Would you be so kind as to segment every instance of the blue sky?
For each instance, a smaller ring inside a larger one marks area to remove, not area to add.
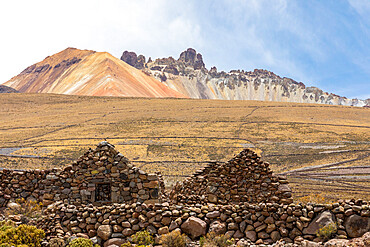
[[[101,51],[107,51],[118,57],[126,50],[134,51],[152,58],[172,56],[178,59],[179,53],[189,47],[193,47],[202,54],[207,68],[215,66],[220,70],[228,71],[234,69],[252,70],[256,68],[267,69],[281,76],[285,76],[304,83],[308,86],[316,86],[326,91],[351,98],[370,99],[370,0],[234,0],[204,1],[148,0],[126,1],[125,0],[53,1],[39,0],[41,1],[0,1],[0,30],[2,38],[0,42],[0,84],[21,72],[24,68],[68,47]]]

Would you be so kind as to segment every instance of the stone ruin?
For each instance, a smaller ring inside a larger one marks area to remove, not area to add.
[[[262,161],[260,157],[254,152],[246,148],[234,158],[225,163],[214,162],[209,164],[201,170],[197,171],[192,177],[182,182],[176,184],[170,194],[170,198],[172,202],[177,203],[192,204],[199,203],[204,204],[208,203],[223,204],[247,202],[251,203],[270,202],[289,204],[293,202],[291,190],[285,176],[275,176],[269,167],[269,163]]]
[[[114,146],[106,142],[100,142],[96,149],[90,149],[76,161],[62,169],[40,170],[10,170],[8,169],[0,170],[0,208],[5,207],[10,200],[19,198],[32,199],[43,202],[46,207],[56,201],[63,201],[67,203],[76,205],[87,204],[100,205],[114,203],[157,202],[164,190],[164,185],[161,176],[156,174],[148,174],[130,164],[129,160],[120,153],[115,150]]]
[[[0,170],[0,208],[6,206],[10,199],[27,198],[42,201],[46,207],[56,201],[62,201],[76,205],[92,203],[96,205],[120,203],[147,202],[151,200],[159,201],[160,197],[175,204],[180,203],[187,204],[206,203],[223,204],[249,202],[249,203],[272,202],[286,204],[293,202],[291,190],[285,176],[275,176],[269,167],[269,163],[265,162],[254,152],[248,149],[244,150],[232,159],[225,163],[214,162],[209,164],[184,181],[176,184],[167,198],[164,189],[164,183],[162,177],[158,174],[149,174],[133,166],[126,157],[115,150],[114,146],[106,142],[100,142],[96,149],[90,149],[76,161],[62,169],[40,170]]]
[[[176,185],[166,199],[164,192],[164,184],[160,175],[148,174],[132,166],[126,157],[115,150],[113,145],[103,141],[94,149],[90,149],[75,162],[63,169],[18,171],[5,169],[0,171],[0,209],[16,198],[37,199],[45,204],[44,215],[35,222],[37,226],[45,231],[47,240],[56,237],[65,239],[72,236],[86,237],[103,246],[107,246],[113,241],[124,243],[129,236],[141,230],[146,230],[157,236],[173,231],[184,233],[194,239],[211,232],[258,243],[270,244],[281,239],[288,243],[310,240],[319,241],[316,235],[317,230],[334,222],[338,227],[337,238],[344,241],[348,238],[357,238],[370,230],[370,202],[359,200],[341,201],[331,204],[294,204],[286,178],[272,174],[268,162],[263,162],[257,154],[247,148],[226,163],[213,162],[208,165],[183,182]],[[158,204],[161,199],[168,200]]]

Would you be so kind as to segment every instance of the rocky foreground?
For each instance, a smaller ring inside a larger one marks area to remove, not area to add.
[[[356,239],[370,231],[370,201],[358,200],[342,200],[332,204],[294,203],[288,181],[283,177],[274,175],[268,164],[251,150],[246,149],[225,163],[215,162],[205,166],[203,170],[196,172],[191,178],[179,183],[168,193],[164,192],[165,187],[159,175],[150,175],[133,166],[128,159],[115,150],[114,146],[104,140],[94,149],[90,149],[71,165],[63,169],[19,171],[0,170],[0,206],[4,209],[14,207],[14,201],[22,197],[26,201],[36,200],[44,202],[43,216],[34,220],[34,224],[45,232],[47,242],[54,238],[65,239],[76,237],[84,237],[104,247],[111,246],[115,243],[122,243],[138,232],[147,231],[157,239],[156,244],[166,234],[174,232],[185,234],[196,246],[198,239],[211,233],[235,240],[241,246],[320,246],[320,242],[335,238],[323,246],[349,246],[354,243],[361,247],[361,240],[365,247],[370,236],[366,235],[361,239]],[[18,222],[23,220],[16,215],[12,219]]]

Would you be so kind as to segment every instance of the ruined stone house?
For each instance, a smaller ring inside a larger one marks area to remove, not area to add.
[[[102,142],[94,149],[90,149],[76,161],[62,169],[40,170],[26,170],[18,171],[6,169],[0,171],[0,207],[5,207],[9,200],[18,198],[35,199],[42,202],[46,206],[51,204],[56,201],[64,201],[75,205],[91,203],[97,205],[116,203],[124,203],[156,201],[160,196],[163,183],[160,176],[153,174],[149,174],[133,166],[126,157],[115,150],[114,146],[106,142]]]

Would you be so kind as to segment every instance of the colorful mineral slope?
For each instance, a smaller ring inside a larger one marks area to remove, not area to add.
[[[177,92],[150,76],[105,52],[98,52],[87,50],[81,50],[73,48],[68,48],[56,54],[46,58],[42,61],[27,68],[22,72],[3,84],[21,92],[32,93],[49,93],[79,95],[102,96],[146,97],[165,97],[186,98],[187,96]]]

